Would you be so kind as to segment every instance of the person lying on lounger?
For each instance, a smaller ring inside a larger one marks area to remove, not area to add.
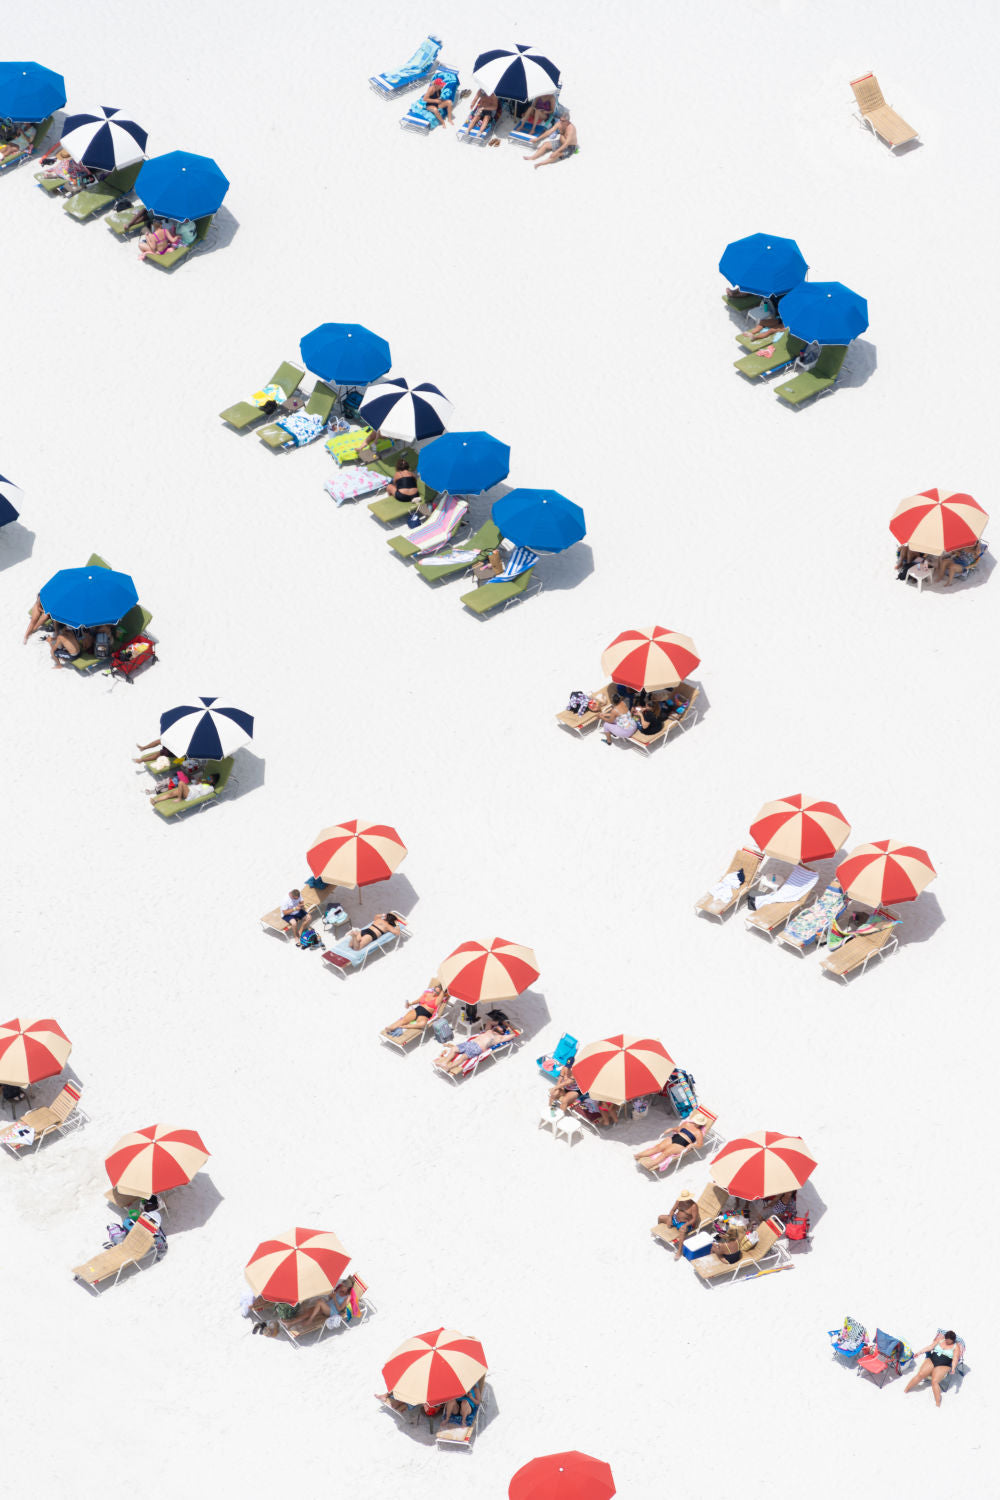
[[[555,100],[550,96],[543,96],[527,104],[521,111],[518,121],[518,130],[532,131],[545,122],[552,113],[555,106]]]
[[[488,1026],[478,1033],[459,1043],[448,1044],[434,1060],[434,1066],[456,1077],[462,1072],[469,1061],[475,1059],[501,1042],[512,1039],[515,1032],[503,1023],[498,1021],[492,1021]]]
[[[348,935],[349,946],[355,951],[359,951],[387,934],[398,931],[402,920],[393,912],[377,914],[364,928],[351,930]]]
[[[535,168],[553,164],[562,158],[573,154],[577,147],[578,139],[576,127],[572,124],[568,113],[561,117],[546,131],[539,137],[536,149],[525,158],[526,162],[533,163]]]
[[[159,220],[148,234],[141,237],[139,241],[139,258],[144,259],[149,253],[162,254],[179,246],[182,242],[179,236],[174,233],[167,220]]]
[[[51,617],[41,606],[40,597],[37,596],[29,611],[29,623],[23,638],[24,643],[35,632],[52,624]]]
[[[296,1335],[313,1331],[322,1326],[331,1315],[333,1310],[330,1303],[322,1297],[316,1297],[299,1304],[294,1317],[283,1320],[286,1330]]]
[[[916,1357],[927,1355],[908,1384],[904,1388],[904,1394],[914,1389],[926,1379],[930,1379],[932,1392],[936,1406],[940,1407],[941,1401],[940,1384],[951,1372],[954,1367],[958,1349],[957,1336],[953,1330],[947,1330],[927,1346],[916,1352]]]
[[[754,340],[762,337],[766,334],[773,336],[785,331],[785,326],[778,310],[781,296],[773,296],[769,298],[762,299],[764,307],[768,310],[767,314],[761,317],[755,326],[748,331],[747,338]]]
[[[186,800],[189,793],[191,778],[189,773],[184,767],[180,765],[166,782],[147,794],[152,800],[153,805],[170,800]]]
[[[649,1168],[660,1169],[673,1157],[681,1155],[692,1147],[701,1148],[704,1144],[704,1131],[700,1126],[691,1122],[686,1122],[666,1132],[656,1141],[643,1147],[633,1158]]]
[[[444,79],[439,76],[433,79],[422,97],[422,102],[428,111],[434,115],[443,124],[452,123],[453,107],[452,101],[442,97],[442,90],[444,86]]]
[[[37,126],[29,124],[25,125],[0,125],[0,162],[30,151],[34,143],[37,130]]]
[[[143,744],[136,742],[136,748],[143,752],[149,752],[133,758],[133,764],[148,764],[160,759],[172,761],[179,764],[183,762],[183,757],[174,757],[168,747],[164,746],[161,740],[157,737],[154,741]]]
[[[65,661],[74,659],[83,651],[89,652],[93,648],[94,638],[89,630],[74,631],[68,627],[60,625],[55,627],[55,633],[48,641],[54,669],[61,669]]]
[[[499,100],[496,94],[487,94],[480,88],[474,98],[466,122],[466,126],[469,131],[484,131],[488,125],[498,117],[500,108]]]
[[[675,1243],[675,1261],[681,1257],[683,1245],[686,1238],[697,1231],[700,1220],[699,1208],[692,1194],[687,1190],[681,1190],[678,1198],[669,1213],[658,1217],[658,1224],[670,1224],[679,1234]]]
[[[432,978],[416,1003],[399,1018],[384,1029],[383,1035],[399,1034],[403,1029],[423,1030],[435,1016],[441,1007],[449,997],[447,992],[438,980]]]

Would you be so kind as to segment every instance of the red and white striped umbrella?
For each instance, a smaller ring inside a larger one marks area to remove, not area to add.
[[[412,1405],[423,1404],[434,1405],[463,1395],[473,1388],[488,1368],[481,1343],[454,1330],[440,1328],[408,1339],[393,1353],[382,1372],[386,1388],[396,1399]]]
[[[936,872],[927,853],[918,847],[888,839],[860,845],[845,858],[835,872],[847,896],[872,907],[912,900],[935,878]]]
[[[805,1183],[817,1165],[801,1137],[786,1135],[780,1132],[761,1131],[729,1141],[709,1164],[709,1173],[713,1180],[736,1197],[751,1201],[797,1189]]]
[[[23,1020],[16,1018],[0,1026],[0,1084],[23,1087],[57,1074],[62,1070],[72,1050],[72,1044],[54,1019]]]
[[[294,1227],[286,1233],[260,1243],[245,1267],[245,1277],[256,1293],[270,1301],[295,1304],[330,1291],[342,1278],[351,1258],[334,1233]]]
[[[595,1100],[620,1105],[632,1099],[660,1092],[665,1085],[675,1064],[660,1040],[620,1034],[598,1042],[589,1044],[577,1052],[572,1072],[576,1083]]]
[[[307,854],[307,861],[314,875],[332,885],[355,888],[388,879],[405,857],[407,850],[395,829],[385,824],[352,820],[324,830],[319,834]]]
[[[440,965],[438,977],[454,998],[467,1003],[496,1001],[514,997],[530,987],[540,977],[535,953],[529,948],[496,937],[485,943],[474,940],[461,944]]]
[[[837,804],[799,794],[765,803],[750,826],[750,832],[760,849],[767,855],[797,864],[807,863],[830,857],[839,850],[850,833],[850,826]]]
[[[157,1124],[122,1136],[105,1162],[111,1185],[122,1192],[144,1197],[171,1189],[189,1182],[205,1163],[209,1154],[197,1132],[161,1124]]]
[[[900,502],[890,522],[890,530],[897,541],[915,551],[931,556],[938,556],[956,549],[974,545],[981,535],[989,518],[988,514],[969,494],[933,488]]]
[[[603,651],[601,659],[602,669],[614,683],[636,690],[655,691],[675,686],[684,680],[700,663],[693,641],[687,636],[656,625],[648,629],[625,630]]]

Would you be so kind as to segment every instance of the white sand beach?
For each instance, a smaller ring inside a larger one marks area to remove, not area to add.
[[[7,1380],[3,1475],[10,1488],[85,1500],[133,1485],[201,1497],[300,1491],[419,1500],[506,1496],[511,1475],[534,1455],[578,1447],[610,1462],[622,1498],[678,1489],[793,1485],[812,1495],[986,1493],[988,1412],[996,1408],[996,1296],[987,1255],[971,1253],[988,1227],[993,1083],[990,933],[997,828],[995,655],[1000,589],[991,560],[963,585],[921,592],[894,581],[888,520],[902,497],[939,484],[1000,512],[988,322],[999,214],[995,184],[997,13],[987,0],[670,5],[379,3],[363,6],[38,1],[8,17],[3,52],[63,71],[72,108],[113,101],[147,125],[150,154],[181,148],[214,156],[232,184],[206,247],[166,275],[96,222],[75,224],[20,165],[0,177],[6,265],[0,470],[24,489],[20,524],[0,531],[3,1015],[55,1016],[71,1038],[87,1127],[0,1166],[0,1312]],[[390,341],[394,374],[435,382],[454,404],[454,429],[486,429],[511,445],[510,484],[556,488],[585,509],[586,541],[540,564],[543,592],[483,622],[394,556],[363,500],[335,508],[322,488],[334,467],[323,446],[276,454],[219,421],[325,320],[362,322]],[[764,1128],[802,1135],[820,1163],[804,1193],[813,1228],[790,1273],[709,1289],[648,1233],[679,1185],[702,1190],[705,1163],[653,1183],[631,1161],[667,1113],[568,1146],[537,1126],[545,1089],[533,1062],[568,1031],[585,1042],[622,1031],[661,1038],[729,1137]],[[799,790],[837,802],[859,842],[897,837],[929,851],[938,879],[901,915],[899,950],[844,987],[778,942],[693,913],[766,800]],[[743,380],[717,263],[727,242],[759,230],[797,238],[815,280],[839,279],[868,298],[870,323],[833,394],[798,412]],[[513,145],[492,151],[398,129],[409,100],[376,99],[367,76],[402,63],[430,28],[468,85],[477,52],[526,39],[558,61],[582,149],[554,170],[530,171]],[[347,978],[260,929],[258,919],[308,876],[305,852],[322,827],[353,816],[387,821],[410,851],[392,881],[346,899],[353,921],[396,906],[411,920],[411,939]],[[432,1045],[401,1057],[377,1039],[460,941],[497,934],[535,948],[542,979],[505,1009],[525,1030],[521,1047],[454,1088],[432,1070]],[[600,652],[621,629],[658,623],[694,637],[703,716],[649,757],[556,727],[570,692],[601,685]],[[94,1298],[70,1274],[106,1237],[104,1156],[123,1133],[157,1121],[198,1129],[212,1157],[171,1202],[165,1259]],[[370,1288],[375,1315],[311,1348],[252,1337],[237,1307],[253,1247],[294,1224],[335,1230]],[[132,685],[51,668],[44,646],[20,638],[39,585],[95,552],[134,577],[160,656]],[[444,1325],[479,1337],[489,1358],[491,1403],[470,1453],[447,1453],[378,1408],[382,1364],[405,1338]],[[219,694],[256,715],[256,733],[219,805],[164,822],[148,809],[134,748],[189,694]],[[945,1325],[966,1339],[969,1371],[935,1410],[929,1389],[876,1388],[835,1363],[825,1333],[849,1315],[922,1347]],[[897,156],[856,124],[849,80],[872,68],[921,143]]]

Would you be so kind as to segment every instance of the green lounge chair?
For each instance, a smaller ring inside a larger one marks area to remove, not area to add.
[[[425,561],[417,561],[414,566],[421,576],[429,583],[435,583],[443,579],[450,578],[468,571],[470,564],[463,562],[435,565],[433,557]],[[463,550],[475,549],[482,553],[491,554],[500,544],[501,534],[493,521],[487,521],[479,529],[463,546]]]
[[[206,772],[218,775],[219,779],[212,791],[193,800],[172,800],[153,805],[155,810],[161,817],[168,818],[175,816],[185,811],[200,808],[217,800],[222,794],[229,780],[233,767],[233,756],[220,761],[209,760],[204,763]]]
[[[137,223],[133,223],[137,214],[144,210],[144,206],[136,199],[127,209],[110,211],[105,217],[104,223],[116,236],[123,239],[148,227],[148,217],[144,218]]]
[[[468,510],[468,503],[450,495],[440,501],[429,517],[405,536],[397,535],[387,540],[387,544],[401,559],[408,560],[432,546],[437,551],[454,541],[457,533],[465,527]]]
[[[214,219],[214,215],[208,215],[195,220],[196,230],[195,238],[191,245],[182,244],[170,250],[160,253],[150,253],[145,258],[146,262],[155,264],[164,269],[171,269],[193,249],[201,241],[206,237],[209,227]]]
[[[54,194],[67,186],[66,179],[60,176],[49,176],[44,170],[34,174],[36,180],[43,189],[50,194]]]
[[[6,157],[0,165],[0,171],[4,171],[31,157],[40,146],[52,124],[53,116],[49,117],[36,125],[28,125],[35,131],[27,146],[22,146],[17,155]],[[29,139],[22,126],[22,133],[25,139]]]
[[[823,394],[830,390],[838,378],[847,353],[847,346],[828,345],[823,347],[814,364],[777,388],[777,395],[789,405],[798,406],[815,396]]]
[[[370,502],[368,508],[376,519],[385,524],[393,524],[405,518],[418,502],[429,510],[437,502],[439,493],[429,488],[417,475],[418,500],[401,500],[388,495]],[[393,453],[368,465],[391,478],[395,471],[396,464],[401,457],[405,457],[410,468],[416,471],[417,455],[413,450],[408,449],[401,453]]]
[[[506,582],[492,581],[484,584],[461,597],[462,604],[479,616],[483,616],[499,606],[505,608],[524,593],[533,577],[533,569],[529,569],[515,578]]]
[[[82,190],[64,202],[64,211],[81,221],[109,209],[116,200],[132,191],[141,165],[137,164],[109,173],[105,179],[92,188]]]
[[[741,347],[749,352],[753,352],[765,346],[770,342],[775,340],[777,336],[776,330],[769,330],[753,338],[748,334],[741,334],[736,336],[736,341]]]
[[[265,415],[262,409],[253,402],[241,401],[220,413],[220,418],[237,430],[243,430]],[[284,361],[264,385],[276,385],[286,393],[286,398],[298,389],[305,371]]]
[[[748,355],[734,362],[734,368],[751,380],[772,373],[789,365],[806,346],[803,341],[786,332],[777,337],[773,354],[766,358],[753,354]]]
[[[90,567],[99,567],[109,569],[111,565],[98,554],[92,552],[85,566]]]
[[[307,414],[320,417],[325,429],[337,399],[337,392],[321,381],[317,382],[303,410]],[[258,436],[270,447],[276,449],[296,446],[294,440],[288,432],[276,423],[271,423],[258,430]]]
[[[745,312],[758,305],[763,300],[759,295],[750,293],[742,293],[738,294],[723,294],[722,299],[728,309],[738,312]]]

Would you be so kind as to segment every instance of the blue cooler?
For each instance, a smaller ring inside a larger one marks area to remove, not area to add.
[[[694,1260],[710,1254],[713,1238],[712,1234],[706,1231],[702,1231],[688,1238],[682,1248],[682,1255],[689,1260]]]

